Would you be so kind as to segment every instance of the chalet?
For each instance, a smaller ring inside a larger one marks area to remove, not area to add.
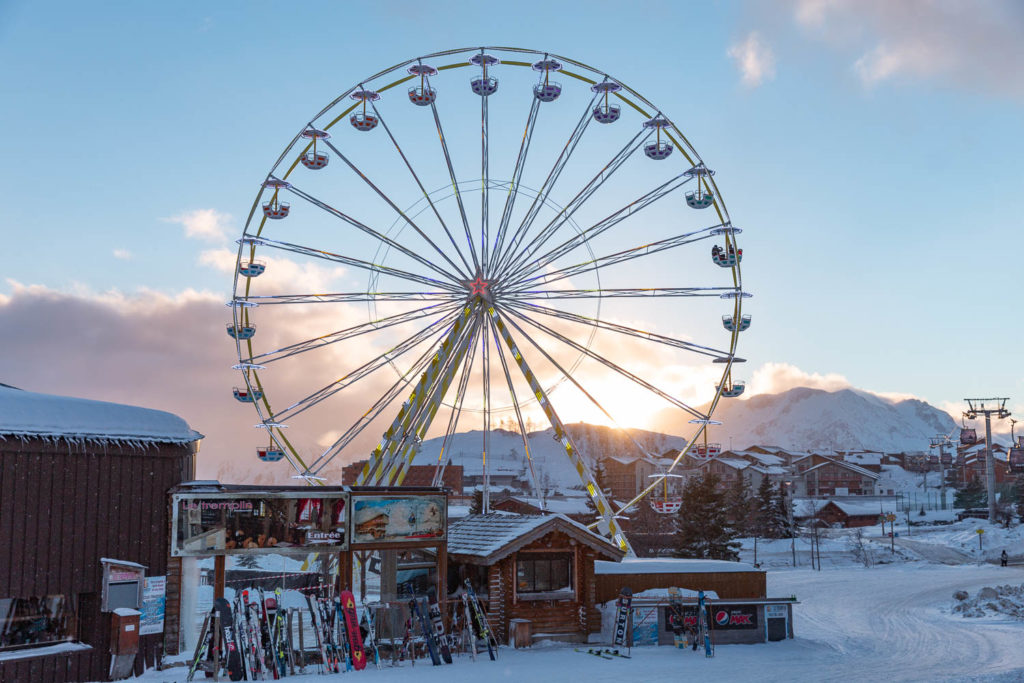
[[[985,449],[984,443],[979,443],[959,450],[953,470],[958,485],[965,485],[974,479],[984,480],[987,471]],[[997,485],[1015,481],[1017,475],[1009,469],[1007,450],[1002,444],[994,443],[992,448],[995,465],[995,477]]]
[[[601,631],[601,616],[596,604],[594,564],[599,560],[619,562],[625,552],[581,525],[562,515],[518,515],[497,512],[484,515],[474,515],[450,524],[448,532],[449,589],[457,589],[466,578],[470,580],[488,612],[489,623],[499,641],[508,641],[512,619],[529,621],[533,639],[556,639],[574,642],[586,642],[591,634]]]
[[[821,504],[817,511],[816,517],[829,526],[840,526],[846,528],[864,527],[878,524],[880,515],[896,511],[895,499],[884,502],[875,500],[863,501],[844,499],[832,499],[827,501],[815,501]]]
[[[795,478],[797,495],[817,496],[874,495],[879,474],[849,463],[825,458],[825,462],[805,469]]]
[[[860,452],[849,452],[843,453],[835,458],[855,465],[876,473],[881,473],[883,464],[885,460],[885,456],[882,452],[862,451]]]
[[[436,468],[432,465],[411,465],[402,483],[403,486],[412,487],[431,487]],[[448,465],[444,471],[441,486],[451,489],[455,495],[461,495],[463,491],[464,479],[463,465]],[[345,466],[342,472],[342,484],[348,486],[355,485],[358,477],[363,468],[367,464],[368,460],[360,460]]]
[[[611,455],[601,459],[605,472],[605,483],[614,498],[625,500],[630,500],[648,485],[650,476],[658,470],[658,462],[651,458],[638,456]]]
[[[739,478],[747,478],[746,471],[752,464],[744,459],[721,455],[710,459],[701,464],[698,470],[716,475],[719,479],[718,489],[728,489],[734,485]]]

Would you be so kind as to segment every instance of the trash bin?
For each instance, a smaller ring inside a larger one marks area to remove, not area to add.
[[[517,649],[532,647],[532,621],[525,619],[512,619],[509,621],[510,637],[510,643]]]
[[[126,678],[132,674],[135,659],[139,649],[139,634],[141,611],[134,609],[121,607],[115,609],[111,615],[111,625],[110,650],[112,658],[110,677],[114,680]]]

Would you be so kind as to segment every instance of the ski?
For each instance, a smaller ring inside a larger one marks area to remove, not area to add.
[[[214,626],[213,622],[216,611],[211,609],[204,619],[192,661],[187,678],[187,681],[191,682],[202,661],[207,658],[211,651],[214,631]]]
[[[702,637],[705,651],[705,656],[709,658],[714,656],[714,649],[711,640],[709,626],[707,616],[707,606],[704,591],[698,591],[698,625],[700,637]]]
[[[363,606],[363,614],[361,624],[365,622],[366,632],[366,638],[364,642],[364,650],[368,648],[372,650],[375,666],[379,671],[382,667],[374,625],[373,623],[374,619],[372,613],[364,601]]]
[[[494,638],[481,605],[478,599],[469,579],[467,577],[465,584],[469,597],[469,604],[477,629],[478,635],[485,640],[489,656],[492,661],[496,660],[497,654],[497,642]]]
[[[238,649],[232,614],[231,604],[224,598],[217,598],[213,604],[220,617],[227,656],[227,670],[231,681],[241,681],[244,677],[244,667],[240,653]]]
[[[310,622],[316,638],[317,648],[320,655],[320,672],[325,674],[327,665],[327,658],[325,644],[322,637],[322,632],[318,623],[316,610],[314,606],[313,598],[306,592],[305,596],[310,614]]]
[[[616,657],[627,659],[631,659],[630,655],[623,654],[617,649],[609,649],[607,648],[603,650],[604,654]]]
[[[440,607],[437,603],[430,603],[428,612],[430,620],[433,626],[436,640],[439,646],[441,656],[445,663],[449,664],[453,663],[451,648],[445,631],[443,619],[441,612]]]
[[[477,647],[476,636],[473,629],[473,623],[467,593],[461,593],[461,599],[464,613],[461,632],[464,642],[468,641],[468,644],[473,662],[476,661],[477,653]]]
[[[433,665],[437,666],[441,665],[442,661],[438,651],[438,647],[434,632],[434,628],[427,616],[421,609],[417,599],[414,598],[409,601],[410,610],[414,616],[414,620],[418,621]]]
[[[348,636],[348,630],[346,621],[343,611],[343,607],[340,598],[336,598],[333,602],[333,615],[335,630],[336,641],[342,652],[346,671],[352,671],[354,667],[351,645]]]
[[[363,670],[366,666],[366,655],[361,635],[353,592],[345,590],[340,593],[340,605],[349,645],[351,661],[355,670]]]
[[[280,588],[275,588],[274,606],[275,616],[274,620],[275,638],[276,647],[274,651],[276,667],[282,677],[287,675],[287,659],[285,651],[284,636],[284,619],[282,611],[282,599],[283,595]]]
[[[612,646],[628,646],[628,624],[631,611],[632,593],[631,589],[627,587],[623,587],[617,600],[617,609],[614,633]]]
[[[614,658],[612,656],[603,654],[600,649],[590,649],[574,648],[574,651],[577,652],[591,655],[601,657],[599,658],[610,660]]]

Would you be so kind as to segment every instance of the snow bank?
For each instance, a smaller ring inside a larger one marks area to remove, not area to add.
[[[625,558],[621,562],[595,561],[595,574],[652,574],[675,573],[709,573],[757,571],[751,564],[718,560],[686,559],[634,558]]]
[[[186,444],[201,439],[203,435],[191,429],[185,421],[171,413],[133,406],[76,398],[34,393],[0,385],[0,438],[12,437],[20,439],[37,438],[75,442],[115,443],[135,446],[152,443]]]
[[[965,591],[954,594],[954,604],[952,610],[953,614],[959,614],[966,618],[997,617],[1010,617],[1024,622],[1024,585],[1000,585],[995,588],[987,587],[981,588],[972,599]]]

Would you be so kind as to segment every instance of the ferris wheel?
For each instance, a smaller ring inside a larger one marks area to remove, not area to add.
[[[712,171],[664,111],[611,75],[566,57],[524,49],[486,47],[444,51],[402,62],[355,83],[299,129],[261,183],[239,243],[228,333],[235,341],[241,378],[233,396],[254,406],[267,443],[256,452],[262,461],[285,460],[310,483],[324,479],[331,463],[370,457],[357,482],[368,485],[400,485],[423,439],[441,437],[438,474],[444,469],[455,432],[480,429],[485,491],[490,440],[497,414],[514,418],[530,471],[529,415],[547,423],[598,511],[597,528],[624,549],[630,549],[615,516],[666,482],[658,477],[633,500],[614,507],[601,491],[564,421],[567,415],[597,414],[608,424],[624,426],[621,416],[644,397],[676,415],[688,444],[663,470],[667,477],[686,451],[715,452],[705,436],[719,399],[740,396],[745,385],[732,377],[739,334],[750,326],[740,269],[743,252]],[[704,382],[710,401],[700,408],[681,397],[683,383]]]

